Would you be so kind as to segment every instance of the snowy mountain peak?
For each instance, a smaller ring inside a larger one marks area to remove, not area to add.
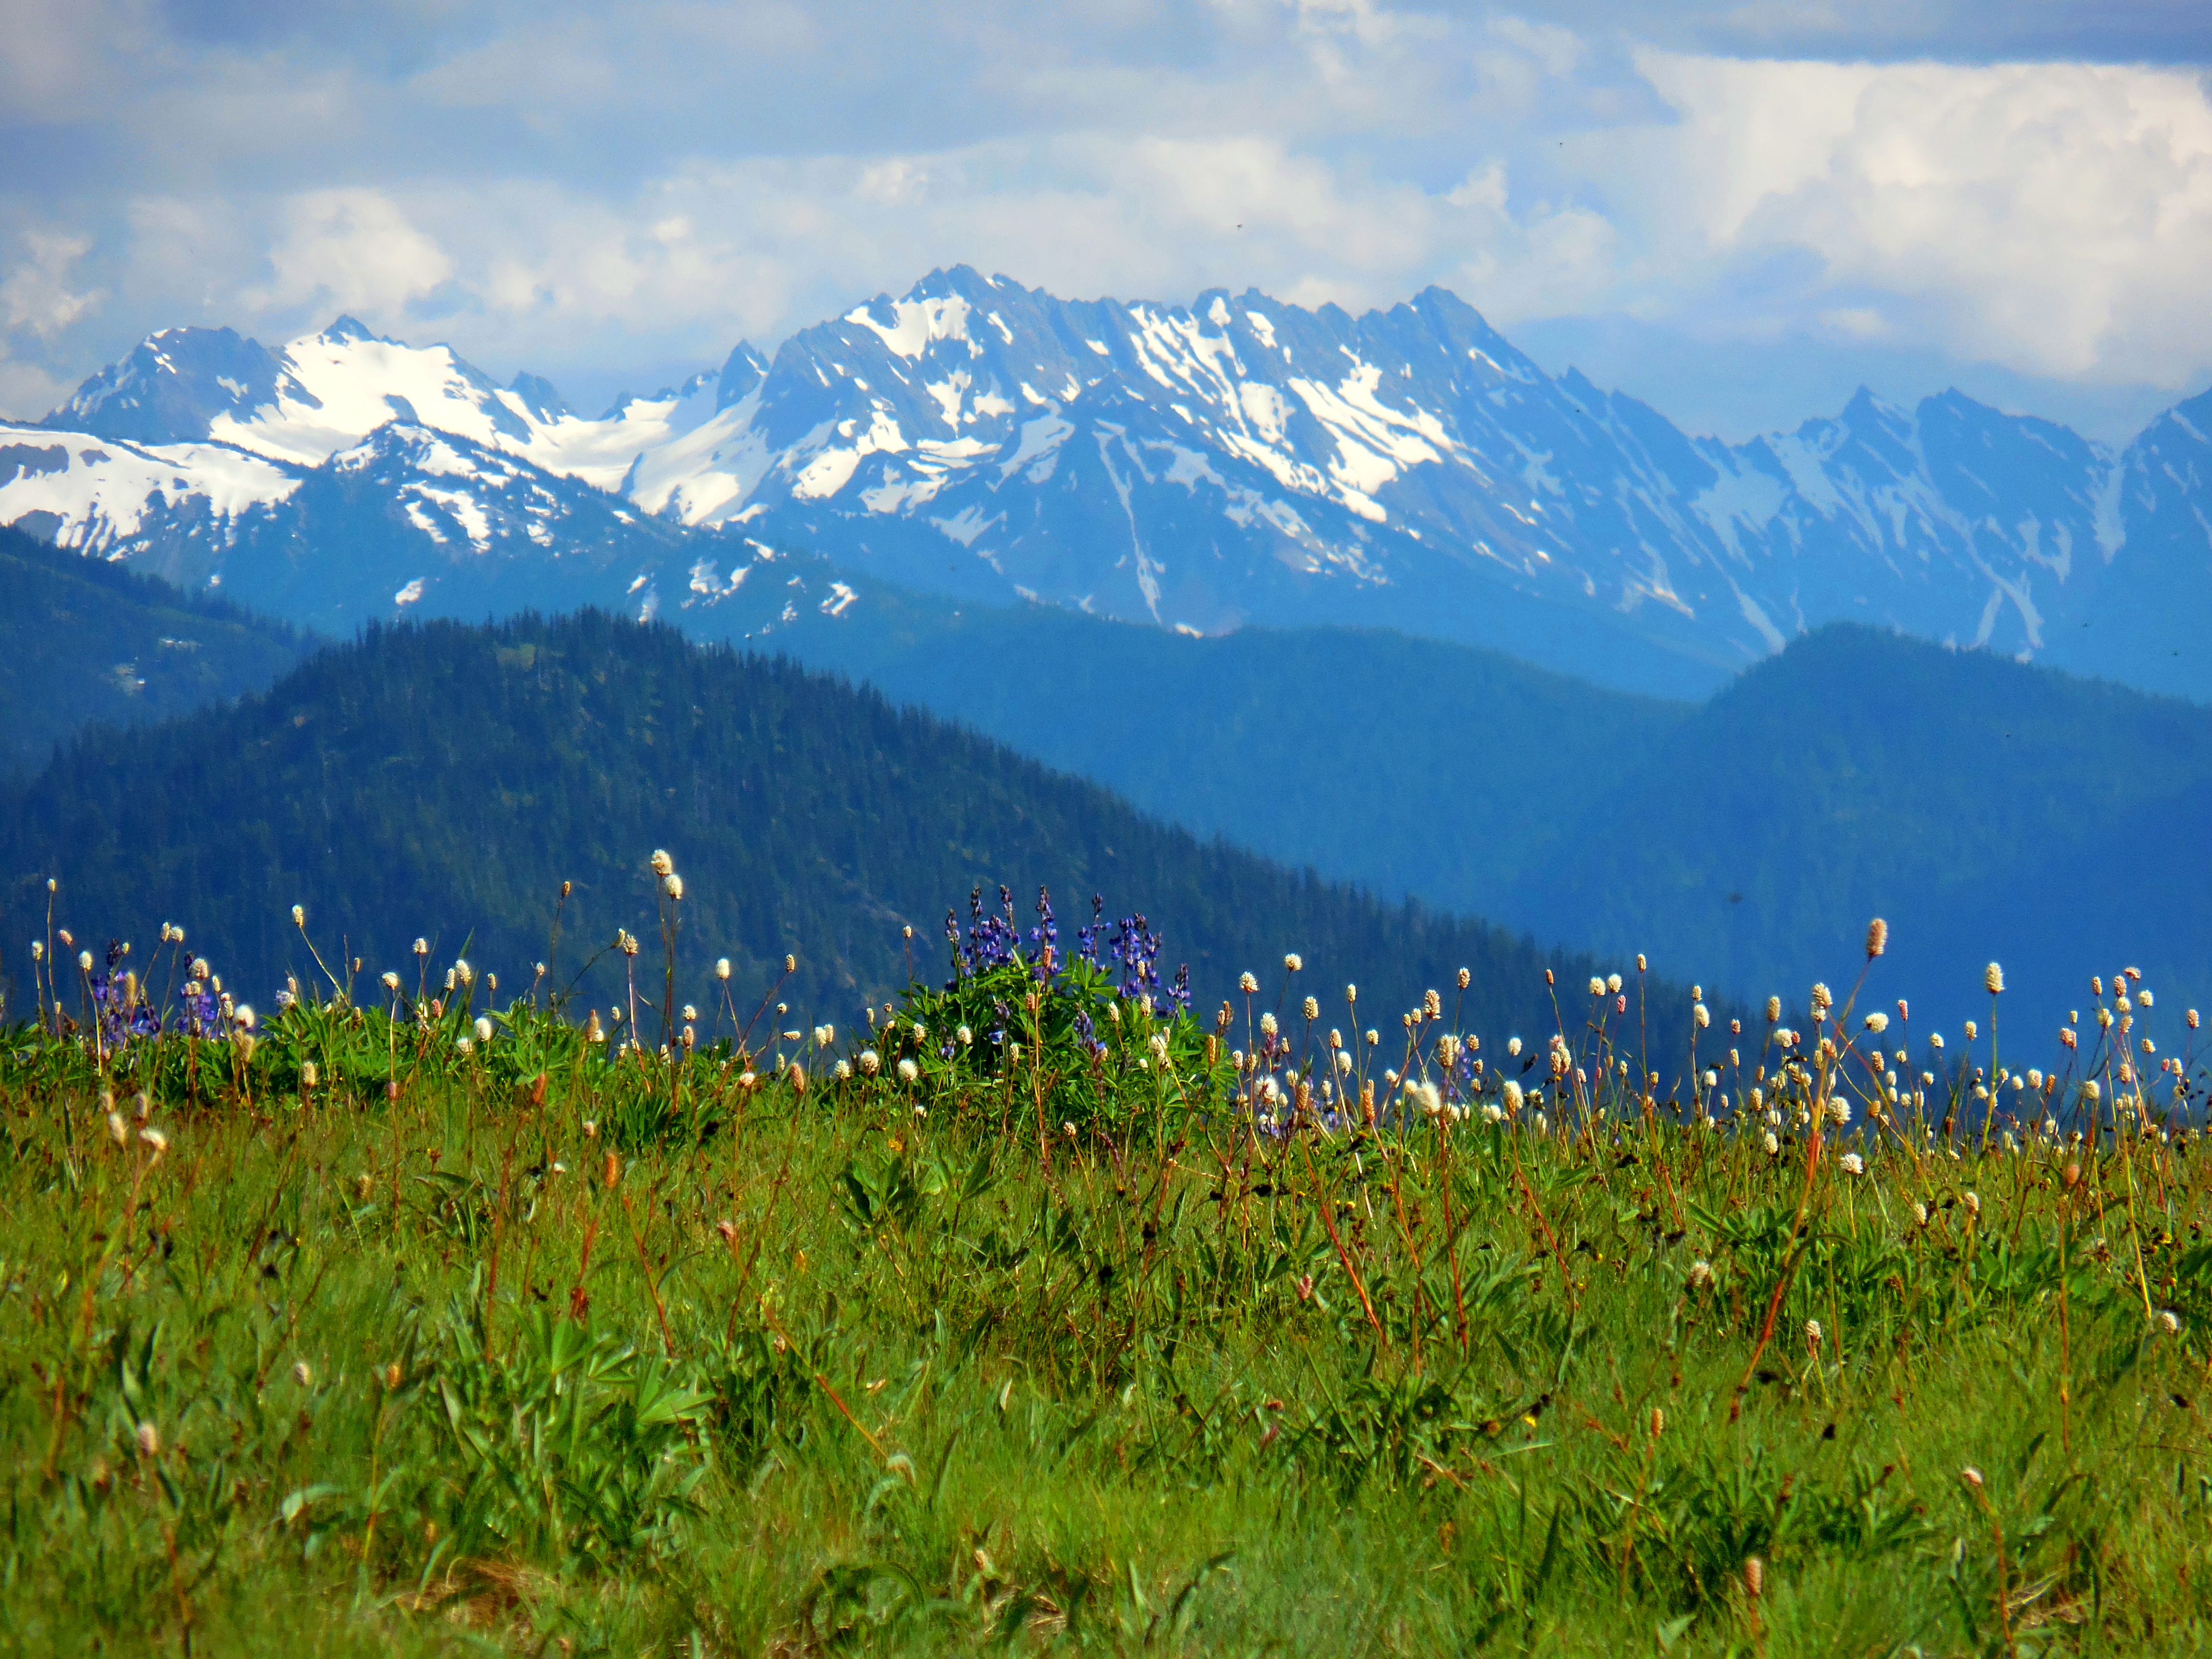
[[[655,549],[738,525],[754,545],[804,545],[860,573],[975,598],[1026,596],[1208,633],[1249,623],[1365,622],[1506,647],[1613,684],[1694,692],[1821,622],[1842,617],[2212,696],[2212,672],[2182,642],[2152,661],[2129,642],[2148,604],[2163,628],[2212,610],[2212,394],[2173,410],[2123,454],[1948,392],[1904,410],[1860,389],[1838,413],[1740,446],[1686,436],[1655,409],[1571,371],[1553,378],[1446,289],[1358,316],[1218,288],[1189,303],[1065,300],[957,264],[790,336],[769,358],[741,343],[719,367],[585,419],[533,375],[500,386],[444,345],[415,348],[344,319],[273,353],[228,331],[169,330],[84,385],[34,449],[0,441],[0,522],[28,515],[83,547],[210,550],[325,498],[323,478],[347,478],[346,511],[376,511],[441,557],[566,560],[564,538],[589,520],[603,548],[639,536]],[[536,490],[567,503],[558,520],[491,507]],[[465,463],[486,538],[448,495]],[[2149,596],[2129,572],[2159,573]]]

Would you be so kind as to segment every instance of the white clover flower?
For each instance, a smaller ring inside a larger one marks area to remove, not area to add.
[[[1817,1349],[1821,1346],[1824,1337],[1822,1327],[1817,1319],[1808,1319],[1804,1322],[1803,1332],[1808,1350]]]
[[[1846,1152],[1839,1158],[1839,1165],[1844,1174],[1855,1177],[1863,1176],[1865,1170],[1864,1159],[1857,1152]]]
[[[849,1080],[854,1074],[851,1062],[840,1057],[834,1064],[832,1069],[833,1077],[839,1081]]]
[[[2002,994],[2005,988],[2002,970],[1999,963],[1991,961],[1985,968],[1984,975],[1984,989],[1989,994],[1995,995]]]
[[[1589,980],[1589,994],[1593,999],[1606,994],[1606,981],[1601,977],[1594,975]]]
[[[1309,995],[1303,1001],[1302,1011],[1304,1019],[1310,1023],[1319,1019],[1320,1007],[1317,998]]]
[[[1849,1103],[1839,1097],[1832,1097],[1826,1106],[1826,1115],[1830,1123],[1838,1127],[1846,1127],[1850,1120],[1851,1113]]]
[[[1867,1014],[1863,1020],[1863,1027],[1869,1032],[1878,1036],[1886,1031],[1889,1022],[1887,1015],[1881,1011],[1875,1011]]]
[[[1517,1035],[1509,1038],[1506,1047],[1509,1056],[1517,1057],[1521,1054],[1522,1047],[1522,1040]]]
[[[472,1053],[474,1047],[474,1041],[471,1036],[465,1034],[457,1036],[454,1046],[458,1052],[464,1055]]]
[[[1170,1060],[1170,1047],[1167,1038],[1164,1034],[1155,1033],[1149,1039],[1148,1048],[1152,1057],[1164,1066]]]
[[[1779,1143],[1776,1134],[1770,1130],[1763,1133],[1762,1141],[1765,1151],[1771,1156],[1779,1153]]]
[[[81,971],[89,973],[94,967],[94,960],[93,954],[89,950],[80,951],[78,962]]]
[[[1293,952],[1285,955],[1284,963],[1286,971],[1294,974],[1301,971],[1303,965],[1302,957],[1297,953]]]
[[[862,1050],[858,1057],[860,1069],[866,1075],[875,1076],[881,1068],[881,1057],[873,1048]]]
[[[836,1038],[835,1029],[832,1024],[818,1024],[812,1029],[811,1036],[816,1047],[825,1048],[834,1045]]]
[[[1700,1258],[1693,1261],[1688,1272],[1687,1279],[1689,1287],[1694,1290],[1709,1287],[1714,1281],[1715,1274],[1710,1261]]]
[[[1239,988],[1242,993],[1248,995],[1255,994],[1258,989],[1258,982],[1255,975],[1247,970],[1239,975]]]
[[[2178,1314],[2171,1309],[2162,1309],[2156,1314],[2155,1322],[2158,1328],[2164,1334],[2169,1335],[2179,1335],[2182,1328],[2182,1322]]]
[[[909,1057],[902,1057],[897,1062],[896,1069],[898,1079],[902,1085],[912,1085],[919,1078],[920,1069],[915,1060]]]
[[[252,1031],[255,1027],[258,1018],[250,1004],[236,1004],[232,1014],[233,1024],[241,1030]]]
[[[488,1017],[479,1016],[474,1020],[473,1026],[476,1040],[480,1043],[489,1043],[494,1038],[494,1024]]]
[[[106,1115],[106,1125],[112,1138],[118,1146],[126,1146],[129,1135],[128,1127],[119,1113],[110,1110]]]
[[[1924,1202],[1916,1201],[1913,1206],[1913,1212],[1916,1224],[1923,1228],[1929,1224],[1929,1212]]]
[[[652,871],[658,877],[665,878],[672,872],[672,859],[665,850],[657,849],[652,854],[649,862]]]
[[[1517,1080],[1507,1079],[1501,1085],[1507,1115],[1517,1115],[1522,1108],[1524,1101],[1523,1091]]]
[[[680,875],[672,872],[664,877],[662,884],[664,890],[669,898],[679,902],[683,896],[684,886]]]
[[[1260,1030],[1263,1036],[1273,1037],[1278,1034],[1279,1027],[1275,1016],[1271,1012],[1262,1012],[1260,1020]]]
[[[969,1027],[964,1023],[957,1026],[955,1033],[956,1041],[963,1047],[971,1046],[973,1042],[973,1035]]]
[[[1355,1064],[1352,1054],[1348,1050],[1338,1050],[1335,1054],[1335,1068],[1339,1076],[1347,1078],[1353,1073]]]

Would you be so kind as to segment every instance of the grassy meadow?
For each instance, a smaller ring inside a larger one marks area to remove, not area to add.
[[[1229,1003],[1185,1009],[1136,919],[1079,933],[980,908],[904,995],[834,1030],[769,1000],[678,1006],[679,883],[655,939],[617,940],[628,1000],[590,1009],[422,955],[380,981],[343,963],[256,1018],[180,939],[98,957],[55,933],[0,1057],[0,1426],[7,1468],[0,1644],[20,1654],[1495,1653],[1743,1655],[2193,1652],[2212,1648],[2212,1347],[2206,1156],[2185,1121],[2202,1077],[2196,1019],[2123,973],[2089,984],[2064,1033],[1992,990],[1978,1029],[1923,1033],[1882,990],[1880,933],[1793,1030],[1777,1003],[1736,1023],[1626,977],[1550,988],[1556,1029],[1518,1036],[1462,1029],[1455,984],[1385,1008],[1286,959],[1261,964]]]

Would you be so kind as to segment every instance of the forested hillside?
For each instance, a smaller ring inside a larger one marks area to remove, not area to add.
[[[1260,972],[1272,1006],[1288,951],[1304,955],[1303,981],[1339,1023],[1346,981],[1363,986],[1361,1018],[1387,1026],[1407,1002],[1472,969],[1468,1013],[1486,1030],[1550,1029],[1539,950],[1494,927],[1395,905],[1159,824],[1097,786],[1056,774],[964,731],[796,666],[692,644],[672,629],[586,613],[562,620],[380,628],[315,657],[264,695],[150,731],[90,733],[0,808],[1,936],[27,942],[43,927],[46,878],[60,878],[58,917],[85,942],[149,941],[174,921],[234,984],[260,989],[314,968],[289,916],[299,902],[327,960],[411,974],[410,940],[426,936],[439,962],[460,951],[516,988],[545,960],[563,981],[623,927],[658,948],[648,854],[665,847],[684,876],[682,994],[704,1003],[713,958],[732,957],[739,998],[757,998],[792,953],[800,963],[785,1000],[843,1019],[906,977],[908,943],[919,976],[941,974],[945,912],[1007,883],[1025,928],[1041,883],[1056,896],[1063,951],[1100,893],[1109,919],[1141,911],[1165,940],[1163,969],[1188,960],[1201,1001],[1228,994],[1243,969]],[[548,942],[557,889],[574,881],[558,957]],[[612,994],[613,959],[603,959],[592,994]],[[20,982],[27,962],[19,944],[6,960]],[[1591,965],[1562,961],[1578,986]]]
[[[0,526],[0,773],[32,771],[52,758],[56,744],[88,723],[144,724],[264,688],[296,663],[309,641],[288,628],[70,550],[53,548],[19,531]]]

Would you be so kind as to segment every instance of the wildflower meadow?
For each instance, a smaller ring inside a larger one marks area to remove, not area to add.
[[[1391,1006],[1295,954],[1250,964],[1227,1000],[1200,999],[1147,921],[975,894],[936,941],[902,937],[911,981],[854,1024],[735,992],[726,966],[688,1003],[677,969],[690,895],[658,854],[659,929],[604,942],[623,994],[579,1007],[548,970],[508,985],[459,959],[356,963],[292,913],[319,972],[257,1012],[176,927],[149,946],[42,933],[0,1053],[0,1430],[8,1447],[0,1640],[13,1653],[986,1653],[2080,1654],[2201,1651],[2212,1574],[2212,1298],[2198,1018],[2124,965],[2084,975],[2077,1008],[2015,1009],[1993,963],[1964,1029],[1923,1030],[1883,984],[1884,923],[1834,980],[1742,1012],[1661,986],[1644,964],[1542,988],[1549,1030],[1472,1030],[1469,972]]]

